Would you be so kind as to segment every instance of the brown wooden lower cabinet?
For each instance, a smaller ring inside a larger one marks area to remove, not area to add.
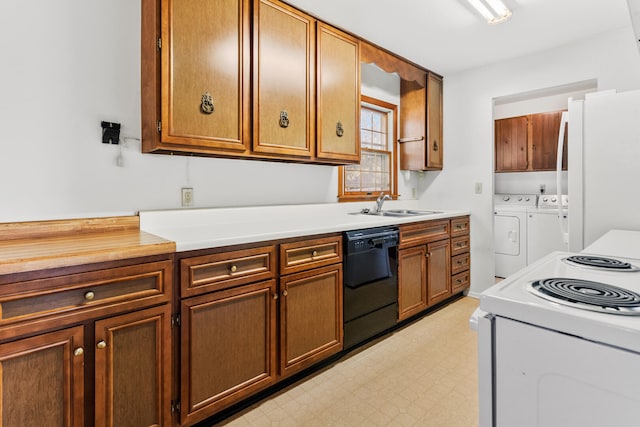
[[[276,379],[276,280],[268,280],[182,300],[181,317],[181,424],[189,425],[207,418],[227,407],[274,383]]]
[[[161,426],[170,425],[171,419],[171,313],[169,304],[103,319],[95,323],[95,427],[144,426]]]
[[[281,340],[280,349],[280,373],[284,376],[290,375],[311,366],[325,358],[342,350],[343,342],[342,324],[343,320],[342,309],[342,264],[338,264],[327,267],[317,268],[301,273],[281,277],[280,324],[280,336]]]
[[[398,303],[398,320],[403,320],[416,314],[427,308],[428,303],[427,298],[427,277],[426,273],[427,269],[427,250],[425,244],[420,246],[399,250],[398,259],[398,278],[399,282]]]
[[[451,296],[450,271],[450,243],[448,239],[427,244],[427,256],[428,260],[427,267],[427,295],[428,305],[432,305],[445,299]]]
[[[5,343],[0,345],[1,398],[0,402],[1,426],[52,426],[79,427],[84,425],[84,329],[81,325],[57,331]]]

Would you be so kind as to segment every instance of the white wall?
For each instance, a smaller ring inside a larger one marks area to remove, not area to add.
[[[568,84],[597,78],[599,90],[616,88],[620,91],[640,88],[640,56],[634,42],[632,31],[630,26],[576,44],[444,77],[444,114],[445,170],[438,173],[427,173],[424,180],[420,180],[422,197],[426,200],[435,200],[444,208],[467,209],[471,210],[472,278],[472,293],[477,294],[494,283],[493,224],[492,204],[493,184],[493,100],[498,97]],[[474,182],[482,182],[484,191],[481,195],[474,194]]]
[[[195,207],[315,203],[335,202],[337,194],[337,167],[269,162],[141,154],[139,141],[127,138],[121,147],[102,144],[100,122],[104,120],[122,123],[122,136],[140,138],[140,0],[56,0],[5,1],[0,14],[0,50],[2,57],[0,88],[0,197],[0,222],[115,214],[130,214],[140,210],[180,208],[180,187],[194,187]],[[417,184],[411,177],[399,180],[399,190],[406,198]],[[375,80],[362,91],[374,96],[382,92]],[[115,160],[121,148],[125,166],[118,167]],[[399,83],[395,95],[399,100]]]

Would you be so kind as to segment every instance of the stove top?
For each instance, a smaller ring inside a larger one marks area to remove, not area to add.
[[[591,255],[574,255],[562,259],[571,265],[582,267],[619,272],[636,272],[640,271],[640,267],[636,266],[629,262],[620,260],[615,258],[606,257]]]
[[[610,284],[581,279],[565,278],[549,278],[533,281],[528,288],[533,294],[558,303],[577,308],[605,313],[623,315],[640,315],[640,294]]]
[[[640,260],[619,258],[607,261],[600,256],[562,252],[554,252],[531,264],[508,278],[484,291],[480,299],[480,309],[485,312],[572,335],[640,352],[640,271],[636,270]],[[599,269],[579,264],[589,258],[597,264],[613,265],[615,268]],[[628,271],[639,271],[635,275]]]

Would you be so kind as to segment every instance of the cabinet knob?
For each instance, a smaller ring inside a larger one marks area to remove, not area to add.
[[[84,294],[84,298],[88,301],[90,301],[94,299],[95,297],[95,293],[91,291],[89,291]]]
[[[230,270],[233,273],[237,271],[237,266],[235,265],[231,265]]]
[[[202,95],[201,100],[201,106],[200,106],[202,113],[206,114],[208,115],[213,113],[215,109],[215,108],[211,94],[208,92],[206,92]]]
[[[84,349],[81,347],[77,348],[76,348],[73,353],[76,357],[80,356],[84,354]]]
[[[99,341],[96,345],[96,346],[98,349],[102,349],[106,348],[107,345],[105,341]]]
[[[286,289],[282,291],[282,295],[286,297],[288,294],[288,293]]]
[[[315,250],[314,250],[311,255],[313,256],[311,257],[316,257],[318,254],[319,253]]]
[[[273,294],[273,299],[276,300],[279,298],[278,294],[276,293]]]
[[[280,112],[280,116],[279,125],[281,128],[287,128],[289,125],[289,121],[288,112],[284,110]]]
[[[436,140],[434,140],[433,143],[433,151],[438,151],[439,147],[438,149],[438,144]]]
[[[425,258],[426,256],[427,258],[431,256],[431,254],[432,253],[428,252],[425,254]]]
[[[336,125],[336,134],[338,137],[342,137],[344,134],[344,129],[342,124],[341,121],[338,121]]]

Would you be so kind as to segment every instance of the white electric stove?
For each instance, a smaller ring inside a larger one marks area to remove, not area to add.
[[[481,295],[480,307],[471,321],[477,321],[479,337],[479,380],[480,426],[560,426],[567,427],[640,425],[638,410],[640,406],[640,259],[617,257],[610,259],[597,254],[554,252],[490,288]],[[597,266],[587,266],[581,263],[593,261]],[[603,264],[611,268],[599,269]]]

